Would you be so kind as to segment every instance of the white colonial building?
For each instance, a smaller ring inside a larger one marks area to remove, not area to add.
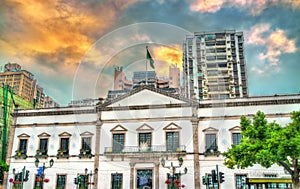
[[[219,171],[225,173],[225,182],[219,185],[221,189],[241,188],[243,177],[268,177],[281,176],[285,174],[283,168],[275,166],[269,169],[256,166],[242,170],[229,170],[223,164],[222,153],[234,143],[238,143],[241,137],[239,123],[241,115],[246,115],[250,118],[259,110],[264,111],[269,121],[274,120],[283,125],[289,122],[290,111],[300,110],[300,95],[279,95],[275,96],[220,100],[208,100],[197,102],[177,97],[147,86],[144,86],[125,95],[119,97],[111,101],[93,106],[77,107],[67,107],[14,111],[14,122],[11,127],[8,160],[11,167],[6,180],[7,188],[21,185],[18,173],[29,171],[27,182],[23,182],[23,188],[39,188],[43,184],[43,188],[70,189],[76,188],[75,177],[78,181],[78,188],[117,189],[165,189],[171,186],[183,185],[187,188],[203,189],[216,187],[211,184],[207,186],[203,185],[202,180],[203,175],[211,178],[211,172],[218,167]],[[55,160],[52,167],[49,163],[51,159]],[[43,176],[41,169],[36,167],[45,167]],[[44,183],[40,180],[44,175]]]

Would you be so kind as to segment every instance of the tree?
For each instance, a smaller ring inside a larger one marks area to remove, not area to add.
[[[0,161],[0,178],[3,182],[4,174],[4,172],[8,172],[9,168],[9,164],[8,166],[4,161]]]
[[[293,187],[293,189],[300,189],[299,177],[300,167],[299,163],[300,153],[300,111],[295,111],[291,113],[291,122],[286,125],[285,127],[278,124],[275,121],[268,123],[263,112],[259,111],[254,116],[252,121],[244,116],[241,117],[240,121],[242,138],[240,144],[236,145],[232,145],[232,147],[222,154],[225,158],[224,163],[228,168],[234,169],[235,167],[243,169],[254,165],[255,164],[259,164],[264,167],[269,168],[272,164],[277,164],[283,167],[291,176]]]

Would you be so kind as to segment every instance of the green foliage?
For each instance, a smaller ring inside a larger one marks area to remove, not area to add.
[[[9,168],[9,165],[4,162],[5,161],[0,161],[0,177],[3,181],[4,173],[4,172],[8,172]]]
[[[239,168],[244,168],[252,166],[255,164],[259,164],[264,167],[268,168],[274,164],[282,165],[292,176],[294,184],[299,182],[299,177],[292,174],[299,174],[300,169],[300,165],[298,165],[298,160],[300,156],[300,111],[295,111],[291,113],[291,122],[285,126],[281,126],[275,122],[268,123],[263,112],[258,111],[252,121],[244,116],[241,117],[241,133],[243,137],[239,145],[232,145],[231,148],[222,154],[225,158],[224,163],[227,167],[232,169],[236,167]]]

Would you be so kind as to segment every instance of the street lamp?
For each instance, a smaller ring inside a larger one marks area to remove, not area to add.
[[[42,171],[40,175],[41,175],[41,189],[43,189],[44,181],[44,175],[45,177],[44,173],[45,169],[50,168],[53,166],[54,162],[54,161],[52,158],[49,162],[49,166],[47,167],[45,166],[45,162],[43,162]],[[40,162],[38,158],[37,157],[35,161],[35,165],[38,169],[39,165],[39,161]]]
[[[171,182],[167,182],[168,181],[170,180],[167,180],[166,183],[167,184],[173,184],[170,186],[173,186],[170,188],[175,189],[175,183],[176,173],[176,168],[180,168],[183,164],[183,158],[181,157],[179,158],[178,159],[178,165],[180,166],[173,166],[173,162],[172,161],[170,166],[165,166],[165,159],[163,158],[161,159],[161,163],[164,168],[168,168],[170,171],[170,176],[172,180]],[[185,175],[187,173],[187,169],[185,166],[184,171],[184,173],[181,173],[180,169],[178,175],[179,176],[179,180],[177,179],[176,185],[177,185],[176,187],[179,188],[183,188],[186,186],[181,184],[181,175]]]
[[[91,186],[89,188],[91,189],[92,187],[93,184],[94,186],[94,182],[92,182],[92,176],[98,173],[98,168],[95,168],[94,173],[92,173],[92,169],[88,175],[88,170],[89,169],[85,168],[85,181],[84,179],[85,183],[86,183]],[[89,174],[89,182],[87,182],[87,179],[86,179]]]

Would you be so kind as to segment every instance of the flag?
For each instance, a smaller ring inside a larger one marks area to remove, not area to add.
[[[146,47],[147,52],[146,57],[147,60],[150,60],[150,65],[154,70],[154,61],[148,49],[148,47]]]

